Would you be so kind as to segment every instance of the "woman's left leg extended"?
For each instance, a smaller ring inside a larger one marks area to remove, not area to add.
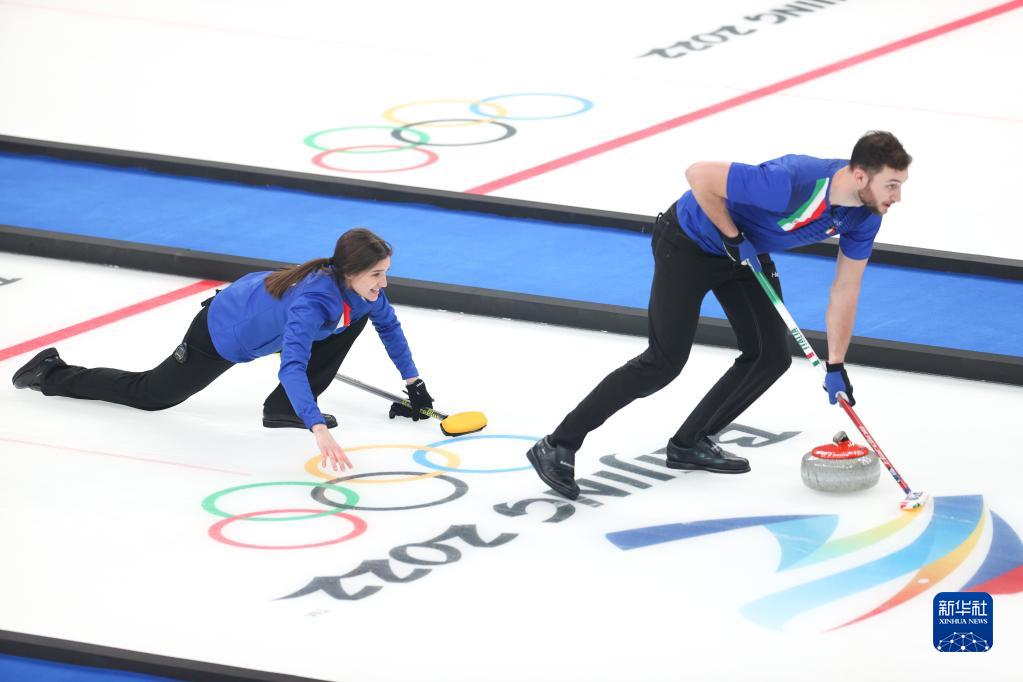
[[[207,386],[234,364],[220,356],[215,349],[210,338],[207,325],[208,307],[203,307],[193,320],[184,338],[186,354],[173,353],[153,369],[140,372],[133,372],[110,368],[91,368],[62,364],[48,373],[41,383],[41,392],[46,395],[105,401],[148,411],[162,410],[177,405]]]

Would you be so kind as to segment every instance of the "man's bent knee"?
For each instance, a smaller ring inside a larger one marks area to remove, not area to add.
[[[764,367],[764,371],[775,379],[779,378],[786,373],[792,363],[792,355],[786,350],[780,350],[767,354],[761,358],[761,362]]]
[[[626,365],[636,379],[637,397],[646,397],[660,390],[672,382],[680,373],[685,363],[684,359],[680,361],[673,361],[660,354],[646,352],[629,361]]]

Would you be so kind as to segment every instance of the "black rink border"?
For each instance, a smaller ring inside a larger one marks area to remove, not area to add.
[[[191,682],[327,682],[323,680],[273,673],[114,648],[74,641],[0,630],[0,654],[110,670],[124,671],[159,676]]]
[[[198,177],[264,187],[268,186],[306,191],[319,194],[380,201],[420,203],[453,210],[478,212],[514,217],[615,228],[630,231],[642,231],[651,224],[654,216],[649,216],[495,197],[361,180],[335,178],[317,174],[263,168],[205,160],[111,149],[0,135],[0,152],[28,155],[42,155],[65,160],[95,163],[117,167],[138,168],[181,176]],[[872,253],[871,262],[875,263],[1023,281],[1023,261],[1019,260],[877,243]],[[835,257],[837,253],[837,239],[833,238],[826,241],[793,249],[797,253]],[[665,196],[665,208],[673,199]]]
[[[647,334],[646,310],[641,309],[400,278],[389,278],[388,297],[396,304],[640,336]],[[184,276],[232,281],[249,272],[273,269],[289,263],[240,257],[11,226],[0,225],[0,251],[109,265]],[[847,356],[848,362],[876,367],[1023,386],[1023,357],[984,353],[860,337],[853,337]],[[696,335],[696,343],[733,348],[737,347],[734,334],[726,321],[714,318],[701,318]],[[805,335],[818,353],[826,347],[826,336],[822,331],[804,330]],[[796,357],[803,354],[792,340],[789,348]]]

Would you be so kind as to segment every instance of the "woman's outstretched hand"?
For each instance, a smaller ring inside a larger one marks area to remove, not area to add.
[[[320,423],[313,426],[312,430],[316,440],[321,456],[320,464],[321,468],[326,469],[328,460],[329,460],[331,467],[334,471],[343,471],[354,468],[344,451],[330,433],[325,424]]]

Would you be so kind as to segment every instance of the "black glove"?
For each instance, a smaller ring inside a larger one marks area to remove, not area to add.
[[[838,393],[844,393],[850,406],[854,406],[853,389],[843,363],[826,363],[827,372],[823,387],[828,394],[829,400],[831,404],[837,404],[838,400]]]
[[[722,237],[724,249],[729,258],[738,265],[742,265],[744,260],[748,260],[752,266],[756,271],[761,271],[761,266],[756,249],[751,242],[748,241],[740,231],[735,237]]]
[[[403,417],[413,419],[413,413],[411,408],[401,403],[396,402],[392,402],[389,411],[389,418],[393,419],[396,417]]]
[[[399,403],[392,403],[389,414],[390,419],[396,416],[408,417],[415,421],[429,418],[420,411],[420,409],[432,409],[433,405],[433,400],[426,388],[425,383],[422,379],[418,379],[411,384],[407,385],[406,390],[412,407],[409,408]]]

